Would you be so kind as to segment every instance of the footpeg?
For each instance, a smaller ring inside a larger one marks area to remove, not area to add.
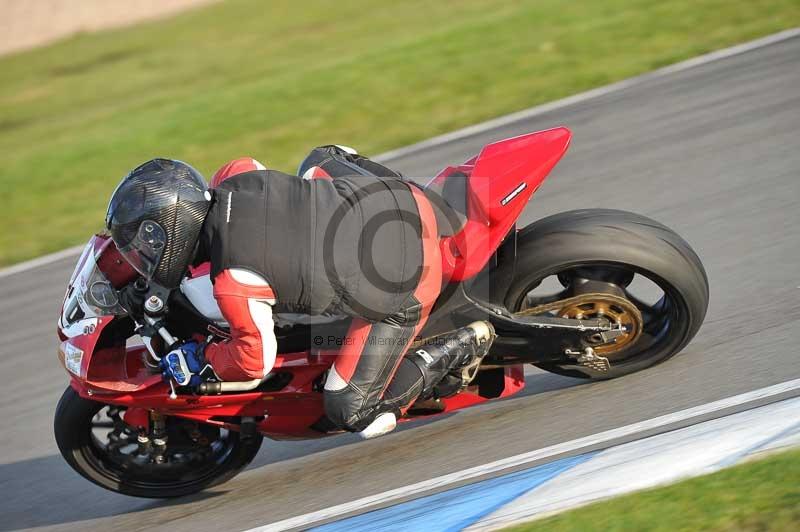
[[[574,351],[568,348],[564,353],[575,358],[575,362],[579,365],[595,371],[604,373],[609,371],[611,367],[609,360],[605,357],[596,354],[591,347],[586,347],[583,352]]]

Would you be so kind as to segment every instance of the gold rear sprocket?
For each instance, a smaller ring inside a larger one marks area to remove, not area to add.
[[[610,341],[605,341],[599,332],[590,338],[589,345],[599,355],[612,358],[634,342],[641,334],[643,327],[643,319],[640,311],[632,302],[625,298],[609,293],[587,293],[556,301],[527,308],[515,313],[518,316],[529,316],[545,314],[549,314],[564,318],[582,320],[587,319],[607,320],[609,324],[624,328],[626,332],[617,336]]]

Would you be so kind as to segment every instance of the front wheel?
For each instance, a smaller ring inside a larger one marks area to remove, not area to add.
[[[542,219],[524,228],[518,236],[518,256],[514,276],[505,300],[506,306],[514,312],[547,307],[553,315],[579,319],[603,319],[625,327],[627,333],[613,342],[593,346],[596,353],[609,359],[611,367],[606,373],[575,364],[545,363],[536,364],[543,369],[567,376],[597,379],[615,378],[658,364],[678,353],[698,332],[706,313],[709,296],[708,280],[701,261],[689,245],[679,235],[656,221],[630,212],[602,209],[589,209],[565,212]]]
[[[122,419],[124,408],[84,399],[69,386],[63,394],[56,409],[54,424],[55,439],[63,457],[74,470],[92,482],[112,491],[133,496],[151,498],[173,498],[194,493],[229,480],[249,464],[256,455],[262,442],[262,436],[258,434],[242,439],[238,432],[176,418],[166,418],[168,441],[162,461],[154,462],[150,457],[139,452],[136,433]]]

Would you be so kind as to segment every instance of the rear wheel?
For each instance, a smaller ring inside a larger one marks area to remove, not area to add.
[[[587,342],[596,354],[607,357],[612,365],[610,371],[602,372],[575,364],[548,363],[536,364],[543,369],[567,376],[597,379],[615,378],[658,364],[679,352],[696,334],[705,316],[709,295],[707,276],[698,256],[683,239],[667,227],[646,217],[623,211],[599,209],[590,209],[562,213],[537,221],[521,231],[518,237],[518,257],[514,277],[504,302],[511,311],[531,313],[531,309],[547,309],[548,314],[577,319],[598,319],[623,326],[626,332],[611,343],[605,343],[599,338]]]
[[[162,461],[155,462],[150,455],[140,454],[136,431],[123,422],[124,408],[86,400],[68,386],[57,406],[54,422],[55,437],[61,454],[73,469],[92,482],[112,491],[132,496],[152,498],[172,498],[194,493],[229,480],[249,464],[256,455],[262,442],[262,436],[258,434],[243,439],[238,432],[176,418],[166,418],[167,444]]]

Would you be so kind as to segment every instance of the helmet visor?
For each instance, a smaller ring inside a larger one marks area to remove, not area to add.
[[[159,224],[151,220],[144,220],[139,226],[136,236],[124,247],[119,248],[120,253],[134,269],[146,279],[151,280],[157,268],[166,247],[166,232]]]

